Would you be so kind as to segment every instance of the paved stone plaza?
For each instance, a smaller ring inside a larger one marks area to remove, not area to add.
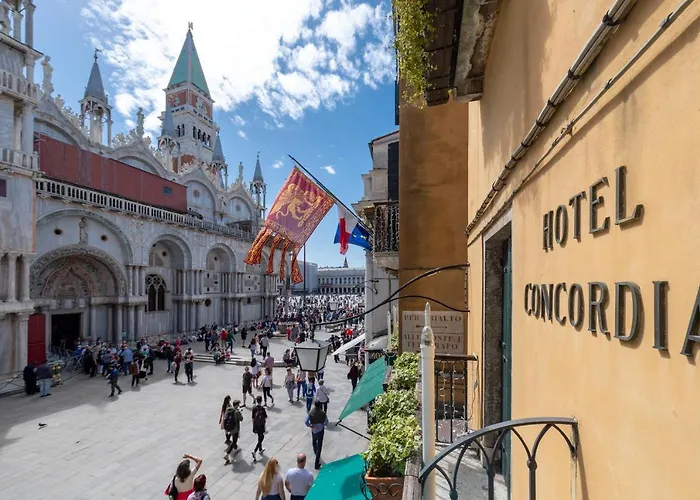
[[[202,473],[208,477],[208,489],[213,499],[254,497],[257,480],[265,461],[253,464],[251,453],[256,441],[250,416],[250,402],[244,412],[240,444],[243,450],[231,465],[225,466],[222,457],[225,449],[223,433],[218,424],[221,402],[226,394],[240,399],[242,367],[195,364],[196,382],[191,385],[175,385],[166,371],[165,361],[157,360],[154,374],[140,389],[130,389],[130,377],[120,377],[120,385],[124,391],[119,397],[109,398],[109,384],[100,377],[75,376],[62,387],[54,388],[52,397],[43,398],[21,395],[0,399],[0,488],[3,498],[22,499],[164,499],[163,493],[184,453],[203,457]],[[295,455],[301,451],[312,457],[310,430],[304,426],[305,406],[302,402],[290,404],[282,384],[284,369],[276,368],[274,393],[276,405],[268,409],[268,432],[264,444],[267,457],[276,456],[284,472],[295,464]],[[330,462],[365,450],[368,441],[334,424],[350,394],[351,386],[346,377],[347,369],[344,363],[337,364],[329,357],[326,372],[326,383],[332,391],[329,412],[330,424],[326,432],[322,462]],[[366,430],[365,412],[356,412],[345,420],[344,424],[361,432]],[[270,342],[273,355],[278,360],[290,343],[277,339]],[[195,350],[204,350],[204,342],[193,345]],[[238,339],[236,351],[243,352]],[[313,458],[307,466],[313,467]],[[183,369],[181,379],[186,380]]]

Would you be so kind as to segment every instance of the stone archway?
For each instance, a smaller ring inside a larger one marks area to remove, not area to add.
[[[32,298],[79,298],[121,296],[126,295],[127,288],[125,275],[119,264],[107,253],[99,249],[82,245],[69,245],[46,253],[39,257],[32,265],[30,275],[30,292]]]

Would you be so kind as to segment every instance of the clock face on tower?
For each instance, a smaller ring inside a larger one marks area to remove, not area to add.
[[[180,105],[180,100],[179,96],[175,95],[170,95],[169,98],[169,106],[172,107],[176,107]]]

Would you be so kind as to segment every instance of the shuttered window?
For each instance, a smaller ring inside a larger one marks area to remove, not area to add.
[[[387,174],[388,190],[388,198],[392,201],[399,201],[399,141],[388,144],[388,170]]]

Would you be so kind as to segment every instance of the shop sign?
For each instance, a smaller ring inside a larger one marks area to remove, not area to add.
[[[633,342],[639,337],[645,324],[641,290],[639,284],[629,281],[618,281],[611,285],[600,281],[592,281],[585,284],[560,282],[556,283],[529,283],[525,285],[522,300],[526,314],[536,319],[561,325],[568,325],[578,330],[585,328],[593,334],[612,335],[622,342]],[[582,217],[582,207],[587,198],[588,204],[588,232],[593,235],[607,234],[610,229],[611,218],[604,213],[604,188],[610,185],[606,176],[591,184],[587,191],[581,191],[570,198],[567,205],[561,205],[543,215],[543,249],[547,252],[566,245],[571,229],[571,238],[581,241]],[[653,348],[663,351],[668,350],[667,333],[667,298],[669,286],[667,281],[653,281]],[[643,205],[639,204],[627,215],[626,169],[623,165],[615,170],[614,221],[616,226],[623,227],[641,223],[643,218]],[[694,344],[700,342],[700,288],[692,307],[681,354],[692,357]],[[610,300],[614,300],[613,311],[610,310]]]
[[[437,354],[448,354],[459,355],[464,354],[464,314],[450,311],[432,311],[431,316],[431,327],[433,331]],[[425,311],[403,311],[401,324],[402,340],[402,351],[420,352],[421,337],[425,321]]]

